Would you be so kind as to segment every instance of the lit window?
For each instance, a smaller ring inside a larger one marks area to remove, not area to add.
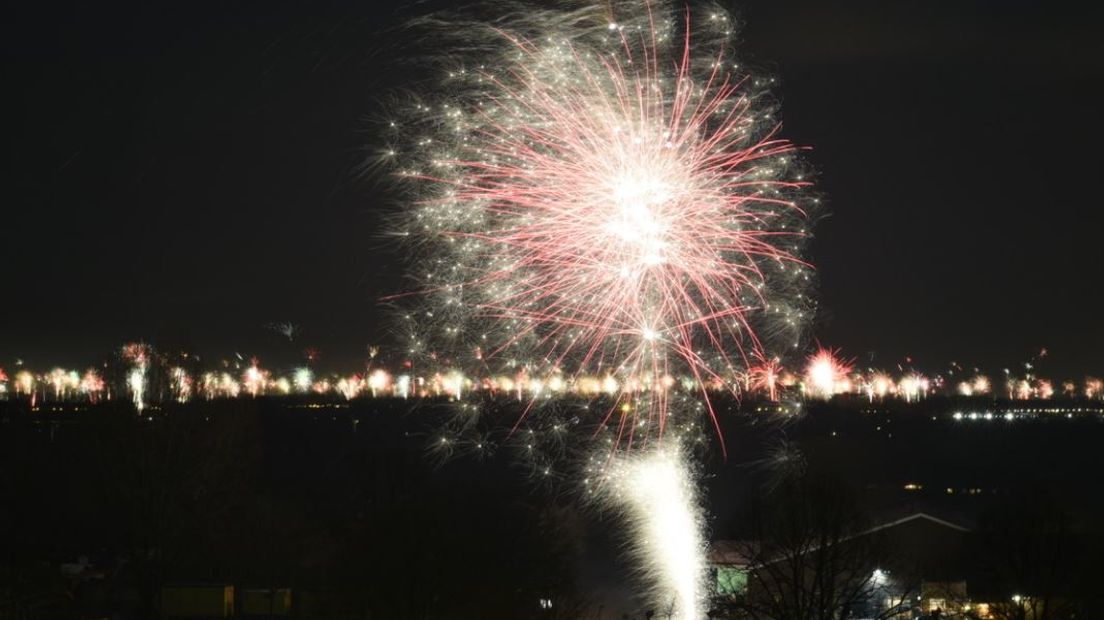
[[[741,596],[745,594],[747,590],[748,576],[747,571],[741,568],[729,566],[722,566],[717,568],[716,573],[716,585],[717,593],[721,595],[736,596]]]

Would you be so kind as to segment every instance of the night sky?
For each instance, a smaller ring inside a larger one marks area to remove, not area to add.
[[[5,134],[0,255],[4,273],[0,314],[0,366],[20,357],[33,365],[87,365],[131,339],[185,346],[209,355],[257,354],[276,363],[314,345],[334,365],[361,358],[367,346],[391,341],[381,296],[402,290],[403,257],[385,241],[385,218],[400,198],[384,184],[356,176],[383,99],[412,78],[401,58],[417,47],[392,32],[403,20],[446,3],[260,2],[23,3],[6,8],[3,23]],[[1049,348],[1048,367],[1055,376],[1104,372],[1104,274],[1099,150],[1104,141],[1100,93],[1104,76],[1103,11],[1075,2],[988,1],[831,3],[754,0],[734,5],[744,21],[742,55],[780,78],[784,135],[806,146],[832,214],[818,226],[812,257],[819,270],[821,307],[815,335],[853,357],[888,367],[906,356],[935,371],[951,360],[996,372]],[[292,343],[264,325],[295,322],[302,332]]]

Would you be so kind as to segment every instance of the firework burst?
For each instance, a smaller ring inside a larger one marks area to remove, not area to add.
[[[754,364],[772,359],[764,388],[772,395],[782,355],[798,346],[811,305],[806,294],[811,268],[801,257],[811,211],[816,208],[792,144],[781,138],[767,90],[771,80],[754,77],[735,61],[731,45],[735,27],[723,11],[682,10],[671,4],[630,0],[543,9],[526,5],[499,6],[494,23],[429,20],[438,39],[463,31],[464,40],[450,42],[448,78],[433,97],[412,103],[391,123],[396,144],[384,153],[414,192],[401,233],[416,244],[416,291],[408,297],[423,303],[407,312],[410,356],[480,374],[517,377],[518,395],[525,377],[555,377],[567,386],[601,377],[600,444],[610,452],[589,479],[606,480],[610,488],[589,489],[594,496],[619,499],[642,537],[664,553],[640,552],[655,568],[654,579],[680,618],[700,617],[701,530],[693,492],[677,493],[679,516],[654,508],[665,500],[641,496],[645,476],[681,490],[690,470],[681,461],[708,419],[720,431],[708,390],[733,390]],[[529,455],[539,453],[532,428],[520,424],[557,391],[541,383],[515,426]],[[655,540],[670,519],[685,521],[688,541]],[[459,383],[445,391],[460,398]],[[447,436],[441,446],[459,445]],[[675,441],[660,441],[674,430]]]
[[[796,148],[780,137],[764,80],[747,75],[731,54],[732,19],[720,12],[681,14],[664,5],[627,2],[554,12],[527,10],[523,21],[467,29],[480,37],[477,57],[456,59],[442,99],[417,102],[409,118],[394,123],[401,146],[386,151],[418,194],[403,233],[424,243],[416,272],[425,306],[409,314],[412,354],[431,352],[460,366],[499,366],[494,371],[524,369],[531,374],[609,375],[621,385],[661,386],[669,376],[687,377],[707,404],[706,385],[728,385],[756,359],[772,359],[797,344],[809,307],[804,291],[811,271],[800,256],[814,199],[803,195],[807,183],[794,157]],[[659,397],[629,409],[632,416],[646,416],[652,433],[664,432],[670,399]]]
[[[808,357],[807,366],[805,372],[805,389],[807,397],[828,399],[837,393],[847,391],[846,383],[852,367],[850,363],[841,359],[835,350],[821,348]]]

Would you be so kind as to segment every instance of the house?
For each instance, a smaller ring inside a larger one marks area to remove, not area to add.
[[[717,541],[711,548],[710,561],[713,586],[718,601],[716,617],[741,617],[740,609],[785,615],[811,605],[834,607],[840,615],[852,618],[881,618],[946,617],[968,611],[981,611],[970,600],[967,587],[970,563],[970,544],[973,527],[961,520],[919,511],[882,515],[874,524],[852,532],[826,524],[811,523],[803,530],[791,528],[779,533],[775,541]]]

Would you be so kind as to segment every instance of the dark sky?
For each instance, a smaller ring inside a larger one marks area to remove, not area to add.
[[[379,34],[430,4],[400,11],[381,2],[24,3],[6,8],[3,20],[5,134],[0,255],[5,275],[0,310],[0,366],[19,356],[36,365],[85,365],[130,339],[186,345],[215,356],[239,352],[281,359],[313,345],[334,363],[358,358],[368,345],[389,339],[378,298],[400,287],[401,258],[380,243],[381,214],[394,207],[395,196],[354,179],[360,150],[369,146],[368,121],[388,91],[402,84],[391,39]],[[1100,191],[1104,13],[1077,2],[991,1],[830,3],[821,1],[752,0],[736,5],[745,20],[743,56],[780,76],[786,136],[815,148],[809,155],[833,214],[819,226],[812,258],[820,270],[823,313],[816,332],[820,340],[864,361],[874,352],[884,365],[909,355],[933,370],[950,360],[997,369],[1024,360],[1046,345],[1055,373],[1104,372],[1104,251]],[[290,344],[263,325],[288,320],[301,326],[301,336]]]

